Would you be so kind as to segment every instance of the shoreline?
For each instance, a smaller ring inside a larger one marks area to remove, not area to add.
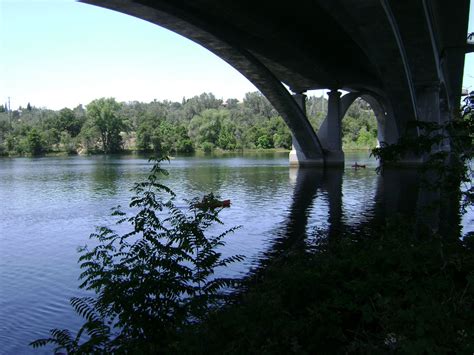
[[[107,154],[102,152],[93,152],[85,154],[73,153],[69,153],[65,151],[51,152],[40,155],[20,155],[0,154],[0,158],[49,158],[53,157],[96,156],[116,156],[125,155],[148,156],[152,156],[156,153],[130,149],[126,149],[119,152],[111,153]],[[170,157],[181,156],[221,156],[229,154],[262,153],[290,153],[290,150],[281,148],[271,148],[267,149],[259,148],[245,148],[243,149],[228,150],[216,149],[209,152],[206,152],[202,150],[197,150],[191,153],[179,153],[169,154]],[[370,152],[373,148],[361,147],[363,148],[357,148],[343,149],[343,152],[363,152],[365,151]]]

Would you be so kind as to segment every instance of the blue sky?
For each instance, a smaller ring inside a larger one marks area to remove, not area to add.
[[[35,106],[57,109],[85,104],[98,97],[114,97],[121,101],[181,100],[205,92],[212,92],[219,98],[233,98],[242,99],[245,93],[257,90],[250,82],[226,63],[200,46],[169,31],[133,17],[71,0],[0,0],[0,103],[6,102],[10,96],[11,107],[26,106],[28,102]],[[474,91],[474,53],[466,57],[464,86]],[[469,30],[474,31],[471,15]]]
[[[218,97],[226,99],[230,97],[242,99],[245,93],[257,90],[248,80],[222,60],[198,45],[165,29],[133,17],[97,7],[68,0],[0,0],[0,104],[11,97],[11,107],[25,106],[28,102],[39,107],[44,106],[55,109],[89,103],[93,99],[105,96],[114,97],[121,101],[147,101],[167,99],[181,101],[183,96],[188,97],[211,91]]]

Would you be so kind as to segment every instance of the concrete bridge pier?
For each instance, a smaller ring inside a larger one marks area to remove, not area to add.
[[[425,87],[421,94],[420,106],[421,110],[420,115],[420,120],[437,124],[442,125],[450,122],[455,114],[450,111],[449,102],[442,87],[439,83],[433,83],[432,85]],[[448,132],[444,131],[436,131],[431,134],[443,134],[446,138],[442,139],[437,145],[432,147],[430,154],[441,152],[451,152],[451,143]]]
[[[342,127],[341,96],[341,92],[333,89],[328,94],[328,112],[325,120],[318,131],[318,136],[323,147],[326,165],[331,166],[344,166],[344,154],[342,148]]]
[[[307,158],[306,156],[301,148],[299,144],[294,137],[293,135],[292,138],[292,149],[289,154],[289,161],[290,167],[297,167],[303,165],[305,165],[301,163],[309,160]],[[323,166],[323,163],[319,164]]]
[[[440,124],[444,120],[449,119],[449,112],[443,114],[441,108],[442,104],[440,98],[440,87],[439,83],[430,83],[418,88],[416,91],[417,114],[416,121],[433,124]],[[396,165],[411,166],[417,166],[422,164],[428,160],[431,154],[434,154],[443,150],[449,150],[449,141],[445,140],[433,145],[431,151],[420,155],[413,152],[401,158]],[[404,121],[401,125],[401,129],[400,134],[405,136],[418,137],[429,133],[422,128],[409,125],[409,121]],[[442,132],[435,131],[430,133],[432,136]]]
[[[424,122],[436,124],[441,124],[440,99],[440,86],[437,82],[432,84],[424,87],[418,95],[419,107],[419,119]],[[431,153],[439,152],[443,145],[441,141],[440,143],[432,147]],[[424,161],[428,157],[421,157]],[[436,131],[431,134],[441,133]]]
[[[334,166],[339,167],[344,165],[344,154],[342,148],[342,119],[349,106],[359,95],[358,93],[351,93],[344,96],[344,100],[341,100],[341,92],[333,88],[328,94],[328,113],[317,134],[323,149],[324,161],[325,166]],[[314,163],[309,158],[293,135],[292,146],[292,150],[289,157],[290,162],[290,166],[307,165],[321,165],[321,161]],[[306,113],[306,95],[303,93],[297,93],[292,96],[303,112]]]

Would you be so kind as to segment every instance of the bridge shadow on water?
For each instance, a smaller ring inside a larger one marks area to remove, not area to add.
[[[243,291],[236,296],[235,303],[213,318],[206,326],[207,349],[212,352],[244,353],[250,351],[268,353],[382,353],[391,352],[414,353],[465,353],[474,350],[474,320],[472,309],[474,302],[474,244],[470,236],[460,237],[459,201],[438,200],[439,195],[427,189],[418,172],[412,169],[386,170],[378,176],[373,201],[366,205],[368,212],[362,209],[356,222],[347,216],[343,184],[347,171],[332,169],[325,170],[299,169],[296,174],[293,198],[285,223],[275,230],[276,240],[261,261],[261,266],[244,281]],[[310,227],[311,213],[326,208],[327,224],[322,227]]]
[[[414,169],[386,169],[376,177],[376,189],[373,200],[365,208],[360,210],[356,219],[346,217],[343,198],[344,169],[320,169],[300,168],[290,172],[295,180],[292,202],[288,210],[288,215],[282,226],[275,231],[276,239],[272,248],[263,258],[270,258],[294,248],[311,248],[311,238],[314,233],[324,233],[327,239],[336,238],[348,233],[354,234],[363,233],[369,237],[371,233],[375,233],[385,226],[388,220],[399,218],[405,219],[418,228],[428,227],[433,231],[445,236],[460,236],[461,230],[461,217],[459,213],[459,201],[443,197],[426,187],[420,172]],[[321,227],[313,231],[307,222],[313,209],[327,208],[327,222],[324,232]]]

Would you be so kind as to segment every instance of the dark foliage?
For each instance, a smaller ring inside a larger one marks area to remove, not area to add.
[[[427,229],[420,231],[410,219],[394,218],[378,230],[343,231],[338,238],[331,238],[322,231],[315,232],[318,243],[305,250],[287,250],[284,256],[278,257],[246,283],[246,290],[237,298],[236,303],[213,315],[210,320],[188,334],[187,347],[182,349],[182,353],[222,353],[235,354],[252,353],[269,354],[398,353],[418,354],[423,353],[471,353],[474,349],[474,317],[472,311],[474,304],[474,243],[472,235],[463,239],[442,237]],[[198,341],[203,336],[208,340],[204,348]]]

